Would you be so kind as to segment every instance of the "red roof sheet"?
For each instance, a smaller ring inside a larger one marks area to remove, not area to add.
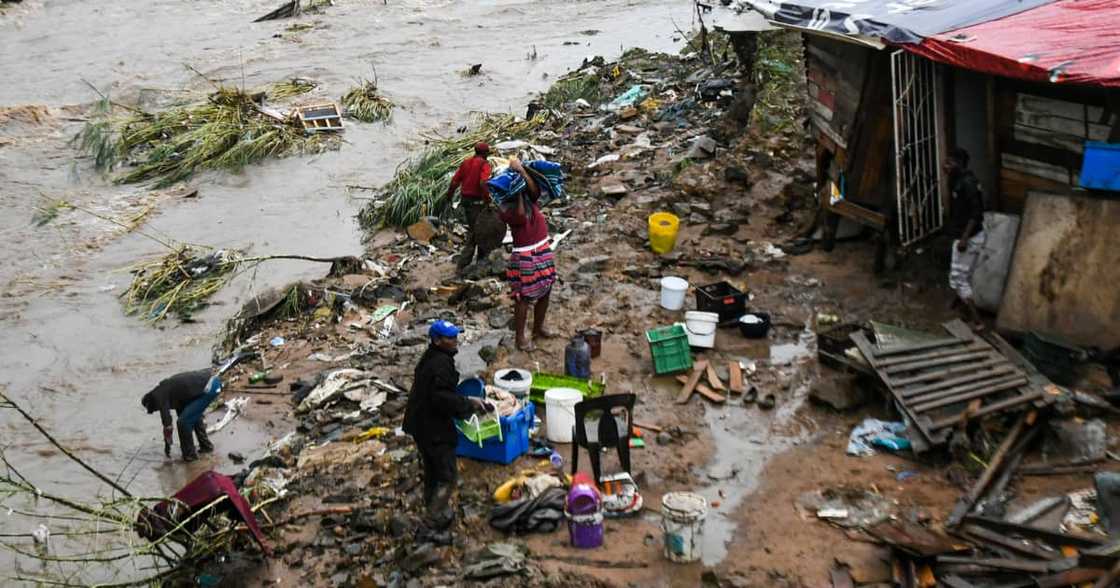
[[[900,45],[904,49],[936,61],[971,70],[1009,77],[1053,83],[1120,87],[1120,0],[1061,0],[1003,18],[927,37],[919,44]]]

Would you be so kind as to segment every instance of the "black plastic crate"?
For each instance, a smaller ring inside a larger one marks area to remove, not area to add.
[[[732,323],[746,312],[747,295],[725,281],[698,287],[696,294],[697,310],[707,312],[717,313],[721,324]]]

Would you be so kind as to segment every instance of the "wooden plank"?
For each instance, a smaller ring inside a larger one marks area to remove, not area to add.
[[[706,373],[708,384],[713,390],[726,391],[727,389],[720,379],[714,367],[711,362],[708,362],[706,369]]]
[[[686,379],[684,385],[675,401],[678,404],[682,404],[687,403],[705,371],[707,364],[707,360],[701,360],[694,363],[692,373]]]
[[[999,366],[1007,366],[1007,361],[1001,358],[993,358],[993,359],[978,363],[965,366],[954,367],[903,378],[891,378],[891,383],[896,386],[903,387],[912,384],[942,379],[943,377],[960,374],[976,373],[977,370]]]
[[[719,394],[703,383],[701,383],[696,386],[696,392],[697,392],[711,401],[717,403],[723,403],[727,401],[726,395]]]
[[[902,364],[897,364],[883,369],[888,374],[893,374],[947,365],[958,364],[973,361],[979,359],[986,359],[992,357],[993,351],[989,350],[984,351],[961,353],[936,359]]]
[[[970,345],[962,348],[942,349],[935,351],[930,351],[913,355],[901,355],[883,359],[879,363],[880,367],[887,367],[904,363],[947,357],[964,352],[973,351],[971,352],[980,351],[991,349],[989,346],[980,342],[974,342]]]
[[[1046,560],[1055,560],[1063,557],[1059,552],[1047,550],[1025,540],[1009,538],[999,533],[974,525],[966,525],[963,534],[966,538],[981,544],[989,543],[1025,556]]]
[[[985,517],[968,515],[963,520],[964,524],[980,526],[1005,533],[1044,541],[1054,548],[1067,545],[1083,548],[1089,548],[1100,547],[1106,543],[1105,539],[1083,534],[1067,534],[1030,526],[1017,524],[1002,520]]]
[[[1004,459],[1029,425],[1033,425],[1037,414],[1032,411],[1020,416],[1011,430],[1003,440],[995,453],[989,461],[988,466],[969,491],[960,498],[946,521],[946,527],[956,527],[972,509],[1003,464]]]
[[[687,399],[682,401],[684,390],[688,389],[690,398],[693,392],[698,393],[714,402],[721,403],[726,402],[726,396],[717,393],[705,384],[699,382],[698,372],[702,377],[707,370],[702,368],[699,372],[695,371],[689,376],[680,375],[676,377],[676,380],[684,385],[681,395],[677,397],[677,404],[687,403]]]
[[[950,390],[936,394],[924,399],[911,399],[913,411],[920,413],[985,396],[1011,389],[1019,388],[1028,384],[1028,380],[1022,376],[1015,375],[992,381],[988,381],[972,384],[960,391]]]
[[[947,379],[931,384],[910,388],[904,387],[907,382],[896,381],[892,380],[893,384],[900,387],[903,396],[909,399],[916,399],[936,391],[953,388],[966,384],[970,384],[995,377],[1002,376],[1015,371],[1007,362],[996,360],[995,366],[990,369],[984,369],[969,372],[966,367],[953,368],[957,374],[965,371],[965,375]],[[928,379],[930,375],[936,376],[937,374],[926,374],[922,376]],[[913,378],[907,378],[908,381],[913,381]]]
[[[981,417],[996,412],[1002,411],[1018,405],[1034,401],[1043,397],[1045,393],[1038,391],[1005,400],[988,405],[979,410],[967,415],[968,420]],[[961,415],[957,415],[934,421],[928,428],[934,431],[955,425],[959,422]]]
[[[1093,581],[1104,575],[1104,570],[1085,568],[1079,568],[1048,576],[1035,578],[1036,588],[1059,588],[1069,586],[1079,586],[1084,583]]]
[[[746,390],[743,378],[742,368],[738,360],[729,361],[729,376],[730,380],[729,384],[729,388],[732,393],[739,394],[744,394]]]
[[[1077,564],[1076,558],[1064,558],[1052,561],[1034,561],[1003,558],[980,558],[949,555],[945,556],[938,556],[937,563],[973,565],[1001,570],[1014,571],[1039,574],[1060,572],[1074,568]]]

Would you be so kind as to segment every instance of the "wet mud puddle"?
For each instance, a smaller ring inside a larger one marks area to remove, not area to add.
[[[706,404],[705,417],[711,431],[714,453],[710,463],[696,475],[709,483],[695,491],[708,500],[709,510],[704,524],[702,562],[709,566],[718,564],[728,555],[727,546],[738,532],[750,533],[751,529],[739,529],[735,518],[743,500],[758,488],[759,478],[770,458],[803,442],[812,434],[811,426],[798,420],[797,413],[807,397],[816,371],[814,343],[803,336],[796,342],[771,345],[769,359],[745,360],[747,384],[757,386],[759,395],[774,393],[779,404],[771,410],[760,409],[756,404],[745,404],[739,396],[722,405]],[[755,368],[753,375],[750,368],[752,364]]]

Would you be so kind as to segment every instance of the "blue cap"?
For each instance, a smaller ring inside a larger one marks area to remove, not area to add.
[[[437,337],[456,338],[461,332],[459,328],[450,322],[442,320],[437,320],[430,325],[429,332],[429,336],[433,339]]]

